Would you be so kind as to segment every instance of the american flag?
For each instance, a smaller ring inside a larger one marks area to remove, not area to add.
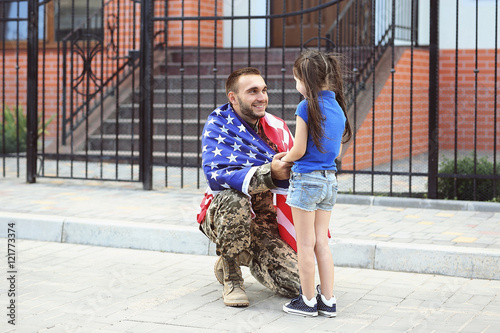
[[[241,119],[228,103],[214,110],[209,116],[202,133],[202,165],[206,179],[208,183],[208,188],[202,201],[197,219],[200,224],[204,219],[206,211],[214,195],[225,189],[232,188],[240,191],[249,196],[248,189],[250,181],[258,166],[271,162],[276,152],[245,122]],[[281,181],[276,189],[272,190],[276,195],[275,203],[277,208],[278,222],[281,237],[296,250],[296,238],[290,209],[285,202],[288,185],[288,181]],[[265,117],[260,120],[267,137],[277,145],[279,152],[289,151],[293,144],[293,137],[284,121],[266,112]]]

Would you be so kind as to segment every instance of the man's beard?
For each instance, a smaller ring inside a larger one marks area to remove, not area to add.
[[[238,103],[240,107],[240,112],[244,115],[251,119],[256,120],[257,120],[264,117],[266,115],[264,114],[260,115],[255,113],[252,109],[251,106],[251,105],[243,103],[243,101],[237,96],[235,97],[238,99]]]

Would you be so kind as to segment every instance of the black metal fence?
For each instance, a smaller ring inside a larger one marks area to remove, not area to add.
[[[345,80],[349,114],[356,133],[340,157],[341,169],[338,176],[342,193],[478,200],[499,200],[500,189],[497,147],[500,142],[498,135],[498,1],[457,1],[454,8],[447,3],[446,15],[440,15],[439,1],[351,0],[310,2],[306,1],[228,0],[174,2],[146,0],[53,0],[0,1],[1,68],[0,159],[2,176],[22,176],[25,167],[28,182],[34,182],[39,177],[90,179],[142,182],[145,189],[164,187],[205,187],[200,167],[200,135],[207,115],[225,100],[224,82],[229,73],[238,67],[255,66],[261,70],[269,88],[269,111],[285,119],[293,130],[295,108],[301,95],[295,91],[291,68],[295,57],[305,48],[318,48],[343,54],[346,67]]]

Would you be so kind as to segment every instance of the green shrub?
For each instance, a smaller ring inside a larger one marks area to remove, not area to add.
[[[454,178],[438,178],[438,198],[445,199],[473,200],[474,190],[474,179]],[[500,181],[496,181],[496,197],[494,197],[493,184],[493,180],[489,179],[476,179],[476,201],[499,201],[500,197]],[[473,154],[457,161],[457,168],[456,173],[466,175],[474,175],[474,159]],[[482,175],[493,175],[493,163],[487,160],[487,156],[477,159],[476,170],[475,174]],[[453,160],[445,159],[440,165],[439,173],[450,174],[455,173]],[[496,165],[496,175],[500,174],[500,165]],[[454,183],[456,179],[456,197],[454,191]]]
[[[17,110],[13,111],[7,106],[5,106],[3,114],[4,118],[0,123],[0,154],[5,153],[25,152],[26,150],[27,129],[26,120],[26,116],[22,107],[18,107]],[[42,125],[40,118],[38,122],[37,136],[39,137],[43,134],[49,134],[46,129],[55,116],[52,116]],[[3,141],[5,137],[5,148]]]
[[[14,112],[7,106],[5,106],[3,116],[4,114],[4,118],[0,126],[0,153],[26,152],[26,118],[23,111],[22,107],[20,107]],[[5,137],[5,144],[3,141]],[[16,148],[19,147],[19,150]]]

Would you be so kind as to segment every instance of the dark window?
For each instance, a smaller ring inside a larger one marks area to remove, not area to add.
[[[0,40],[11,41],[20,40],[26,40],[28,36],[28,1],[0,1]],[[45,6],[41,6],[39,13],[39,36],[42,40],[43,36],[44,11]]]
[[[39,36],[40,40],[44,39],[49,42],[56,40],[58,41],[69,35],[72,31],[76,31],[79,36],[83,35],[90,39],[102,38],[103,32],[102,0],[53,0],[39,6]],[[0,40],[9,41],[23,41],[27,40],[28,34],[28,1],[24,0],[0,0]],[[38,0],[41,4],[43,0]]]
[[[102,13],[102,0],[89,0],[85,1],[79,0],[55,0],[54,14],[55,20],[54,24],[55,34],[55,39],[60,40],[67,36],[73,31],[78,31],[79,34],[90,35],[90,39],[102,38],[103,34]]]

